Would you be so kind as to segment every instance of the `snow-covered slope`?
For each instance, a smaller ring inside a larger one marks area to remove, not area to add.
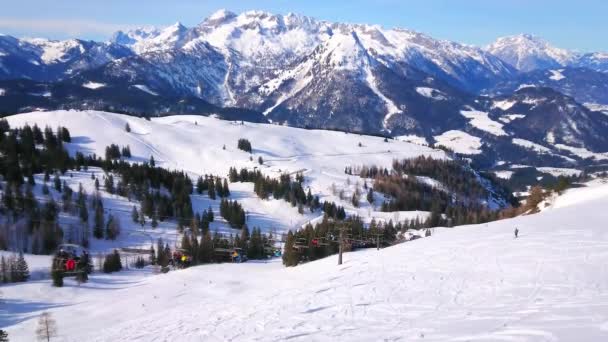
[[[93,275],[89,283],[79,286],[70,282],[63,288],[52,288],[48,280],[2,287],[5,313],[0,323],[10,334],[11,340],[33,340],[37,314],[48,310],[56,320],[62,341],[139,341],[156,340],[205,341],[246,340],[275,341],[363,341],[376,340],[439,341],[604,341],[608,338],[608,254],[605,247],[608,240],[604,227],[608,217],[605,204],[608,199],[608,186],[600,185],[566,192],[559,205],[537,214],[483,225],[436,230],[434,236],[380,250],[369,250],[345,254],[345,264],[337,266],[335,256],[286,270],[278,262],[211,265],[202,266],[155,276],[148,271],[128,271],[110,275]],[[512,238],[515,227],[520,229],[519,239]]]
[[[26,124],[51,127],[66,126],[72,135],[72,142],[66,145],[71,154],[80,151],[86,154],[104,155],[106,147],[112,144],[130,147],[133,162],[148,161],[152,155],[157,165],[170,169],[184,170],[194,177],[205,174],[227,177],[229,168],[258,168],[264,173],[272,177],[278,177],[283,173],[303,173],[306,179],[305,186],[321,199],[340,203],[350,213],[359,215],[367,220],[372,218],[383,219],[387,216],[366,202],[355,208],[349,200],[356,187],[362,188],[363,181],[360,177],[344,175],[345,166],[377,165],[391,168],[393,159],[410,158],[422,155],[438,158],[447,158],[445,152],[401,141],[389,140],[385,143],[384,138],[328,131],[299,129],[276,125],[234,122],[199,116],[171,116],[149,120],[118,114],[90,111],[57,111],[28,113],[7,117],[11,127],[17,127]],[[282,200],[262,201],[254,194],[252,183],[232,183],[231,188],[232,197],[242,203],[251,216],[250,227],[257,226],[266,231],[282,232],[301,225],[317,217],[322,213],[299,215],[297,209]],[[200,211],[218,203],[208,201],[208,197],[200,198],[193,198],[195,210]],[[253,151],[252,155],[237,148],[237,140],[244,137],[252,143]],[[412,217],[405,213],[393,217],[401,220]],[[342,201],[337,194],[343,189],[347,199]],[[132,130],[129,134],[124,130],[127,122]],[[260,156],[263,160],[263,166],[257,162]],[[422,218],[427,213],[418,213]]]

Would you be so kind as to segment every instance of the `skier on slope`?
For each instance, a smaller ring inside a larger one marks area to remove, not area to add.
[[[518,236],[519,231],[518,228],[515,228],[514,233],[514,237],[517,238]]]

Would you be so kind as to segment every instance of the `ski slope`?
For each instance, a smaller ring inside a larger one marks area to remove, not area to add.
[[[200,175],[209,174],[227,177],[230,167],[243,168],[259,168],[263,173],[272,177],[278,177],[283,173],[303,173],[305,177],[305,189],[310,188],[313,195],[318,195],[321,201],[333,201],[343,206],[351,214],[356,214],[366,219],[386,220],[387,214],[363,200],[357,209],[349,200],[357,187],[362,190],[363,180],[356,176],[349,176],[344,173],[345,166],[377,165],[390,168],[394,159],[411,158],[423,155],[435,158],[447,158],[446,154],[442,151],[401,141],[391,140],[385,142],[383,138],[377,137],[320,130],[307,130],[276,125],[226,121],[208,117],[190,115],[170,116],[148,120],[119,114],[94,111],[53,111],[27,113],[6,117],[12,127],[36,124],[42,128],[64,126],[69,129],[73,140],[65,146],[74,155],[77,151],[104,156],[106,147],[112,144],[130,147],[133,162],[146,162],[153,156],[157,166],[186,171],[195,180]],[[231,197],[242,203],[249,216],[248,223],[250,228],[256,226],[266,231],[284,232],[302,225],[318,217],[321,213],[298,214],[297,210],[283,200],[261,200],[253,193],[253,183],[234,183],[230,185]],[[192,198],[195,211],[201,211],[210,206],[217,208],[220,201],[212,201],[206,196],[196,196]],[[254,148],[252,154],[237,149],[238,138],[247,138]],[[402,213],[395,219],[426,218],[427,212]],[[78,181],[92,186],[86,175],[76,175],[72,189],[77,190]],[[338,195],[342,189],[345,197],[342,201]],[[263,157],[263,165],[258,164],[258,157]],[[103,195],[111,201],[120,199]],[[131,132],[126,132],[126,123],[130,126]],[[117,203],[121,208],[130,203]],[[223,230],[223,226],[211,227]]]
[[[605,205],[608,200],[608,184],[596,182],[589,187],[568,191],[542,213],[488,224],[447,229],[435,229],[433,236],[377,251],[373,249],[345,254],[345,264],[337,266],[335,256],[293,268],[282,268],[280,262],[206,265],[156,276],[149,270],[127,271],[109,276],[94,274],[89,283],[78,286],[70,282],[63,288],[51,288],[49,280],[2,286],[4,301],[0,327],[7,330],[13,341],[33,341],[37,315],[48,310],[56,320],[60,336],[56,341],[375,341],[606,341],[608,337],[608,235],[605,228],[608,217]],[[514,227],[520,228],[520,238],[513,239]]]

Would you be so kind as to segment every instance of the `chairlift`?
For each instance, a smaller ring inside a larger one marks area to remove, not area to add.
[[[52,271],[61,273],[64,277],[69,276],[75,276],[84,273],[89,273],[92,271],[90,267],[90,257],[87,251],[82,246],[74,244],[60,244],[58,247],[53,258],[52,265]]]
[[[329,244],[328,240],[324,237],[317,237],[319,238],[314,238],[312,241],[312,245],[315,247],[319,247],[328,246]]]
[[[308,244],[306,239],[304,238],[299,238],[295,240],[293,247],[297,250],[304,248],[308,248]]]
[[[190,254],[187,250],[182,248],[177,248],[174,252],[172,256],[172,263],[175,267],[180,268],[185,268],[190,266],[192,261],[192,258]]]

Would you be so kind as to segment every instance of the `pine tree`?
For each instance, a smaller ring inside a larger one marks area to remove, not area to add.
[[[13,210],[14,208],[14,199],[12,187],[8,184],[7,183],[3,196],[3,203],[5,208],[9,210]]]
[[[119,271],[123,268],[119,252],[115,249],[111,254],[106,255],[104,260],[103,267],[103,272],[106,273],[110,273]]]
[[[18,271],[17,266],[17,258],[14,256],[16,255],[12,255],[8,258],[8,262],[9,272],[8,271],[9,282],[19,282],[20,280]]]
[[[359,197],[358,197],[356,192],[354,193],[353,194],[353,195],[351,199],[351,202],[355,208],[359,207]]]
[[[71,142],[71,137],[68,129],[64,127],[61,127],[59,131],[58,129],[58,134],[62,141],[67,143]]]
[[[373,189],[370,188],[368,191],[367,196],[367,201],[371,204],[375,203],[374,202],[374,194]]]
[[[149,260],[151,265],[155,265],[157,263],[155,251],[153,245],[150,246]]]
[[[156,212],[152,215],[151,226],[153,228],[157,228],[158,226],[158,222]]]
[[[54,187],[56,191],[60,192],[62,191],[61,184],[62,186],[61,181],[58,174],[56,173],[55,172],[54,179]]]
[[[139,218],[139,222],[142,228],[143,228],[146,222],[145,215],[142,208],[140,208]]]
[[[208,195],[210,199],[215,200],[216,198],[215,184],[214,183],[213,178],[210,178],[209,181],[208,191]]]
[[[0,259],[0,281],[3,283],[7,283],[9,280],[9,268],[6,260],[3,254]]]
[[[135,205],[134,205],[132,209],[132,211],[131,216],[134,223],[139,223],[139,214],[137,209]]]
[[[115,240],[120,233],[121,227],[120,229],[120,224],[119,220],[112,215],[110,214],[107,221],[105,231],[105,239],[108,240]]]
[[[207,217],[209,222],[213,222],[214,220],[214,213],[210,205],[207,211]]]
[[[88,223],[88,210],[86,205],[86,201],[82,200],[78,200],[79,210],[79,216],[82,223]]]
[[[20,252],[16,262],[17,276],[17,281],[22,282],[24,282],[28,280],[30,276],[29,269],[28,265],[24,257],[22,252]]]
[[[130,146],[126,145],[128,146],[124,146],[121,151],[122,156],[126,158],[131,158],[132,154],[131,156]]]
[[[204,187],[204,182],[202,176],[199,176],[197,180],[196,187],[196,191],[199,195],[203,193]]]
[[[223,190],[224,190],[221,182],[219,178],[215,180],[215,192],[218,196],[222,198],[226,197]]]
[[[155,160],[152,154],[150,157],[149,164],[151,167],[155,167]]]
[[[200,262],[205,263],[209,263],[213,261],[213,257],[214,249],[213,242],[210,231],[206,231],[208,232],[204,233],[199,246],[199,258]]]
[[[96,200],[95,210],[94,221],[93,233],[94,237],[98,239],[102,239],[103,237],[104,222],[103,207],[101,203],[101,198],[98,203]]]
[[[227,179],[224,179],[223,182],[223,196],[226,197],[230,196],[230,192],[228,184]]]
[[[1,329],[0,330],[0,342],[9,342],[8,335],[9,334],[5,331]]]
[[[58,287],[63,287],[63,272],[59,270],[53,269],[51,273],[52,278],[53,282],[53,286]]]
[[[110,173],[105,179],[104,185],[105,189],[108,193],[113,194],[115,193],[114,180],[113,176]]]
[[[126,122],[125,126],[125,130],[128,134],[129,133],[131,132],[131,128],[128,122],[127,124]]]
[[[295,239],[293,232],[289,230],[287,237],[282,257],[284,265],[288,267],[291,266],[296,266],[299,262],[299,253],[294,249]]]

